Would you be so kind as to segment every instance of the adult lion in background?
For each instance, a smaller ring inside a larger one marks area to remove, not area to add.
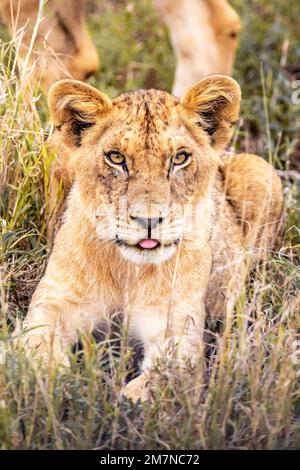
[[[85,11],[85,0],[48,0],[40,11],[39,8],[39,0],[0,0],[0,10],[4,23],[9,26],[17,46],[20,45],[20,54],[25,57],[29,52],[30,63],[33,67],[28,76],[35,85],[38,80],[46,91],[54,82],[65,77],[75,78],[79,80],[85,80],[99,69],[99,61],[97,51],[91,40],[87,29]],[[36,23],[38,27],[36,37],[34,31]]]
[[[170,36],[176,59],[176,66],[173,90],[174,96],[181,96],[184,91],[199,79],[212,74],[220,74],[231,75],[236,50],[238,43],[238,37],[241,30],[241,21],[238,14],[230,5],[227,0],[152,0],[162,20],[170,30]]]
[[[181,100],[162,91],[152,90],[127,93],[112,100],[91,86],[73,80],[64,80],[53,85],[49,94],[49,110],[56,129],[54,136],[59,146],[70,150],[68,163],[73,172],[73,181],[61,227],[56,236],[45,274],[34,293],[24,325],[23,345],[30,350],[37,349],[37,354],[46,362],[68,363],[67,350],[77,341],[79,333],[88,334],[116,312],[123,312],[125,324],[131,336],[142,343],[145,352],[140,375],[125,387],[124,392],[131,399],[145,398],[151,369],[159,357],[170,358],[182,365],[186,358],[194,364],[201,364],[205,315],[222,317],[231,312],[244,280],[255,260],[263,259],[274,244],[282,210],[282,189],[280,180],[271,166],[259,157],[251,155],[234,155],[221,159],[221,155],[232,134],[233,126],[239,116],[240,88],[233,79],[223,76],[212,76],[201,80],[188,90]]]
[[[201,78],[210,74],[218,73],[231,75],[235,51],[237,46],[238,34],[241,28],[239,16],[226,0],[152,0],[163,23],[169,28],[171,41],[176,58],[176,67],[173,92],[176,96],[180,96],[188,87]],[[84,80],[98,69],[99,62],[96,50],[91,41],[87,31],[85,13],[85,0],[48,0],[45,5],[31,57],[31,63],[35,63],[35,73],[33,77],[39,79],[46,90],[56,81],[67,76],[80,80]],[[25,56],[30,47],[34,26],[38,17],[39,8],[39,0],[0,0],[0,7],[4,21],[10,28],[13,33],[23,26],[21,42],[22,52]]]

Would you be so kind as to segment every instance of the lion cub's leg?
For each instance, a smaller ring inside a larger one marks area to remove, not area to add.
[[[242,227],[245,245],[254,249],[253,253],[257,260],[264,258],[266,254],[274,247],[280,225],[283,203],[283,194],[281,180],[271,165],[258,156],[246,154],[240,154],[225,157],[223,169],[224,189],[227,199],[233,208],[237,218]]]
[[[133,307],[127,312],[128,318],[129,331],[142,342],[144,351],[144,359],[141,366],[142,374],[127,385],[123,391],[124,395],[136,402],[139,398],[143,401],[147,398],[148,386],[151,380],[151,372],[157,360],[172,361],[184,371],[187,365],[197,366],[202,372],[203,366],[203,340],[205,316],[204,299],[208,283],[211,266],[211,254],[210,249],[207,245],[201,253],[193,250],[183,255],[182,263],[178,270],[175,284],[170,280],[165,279],[165,284],[158,290],[157,283],[141,286],[145,302]]]
[[[105,293],[105,289],[97,279],[92,264],[100,265],[97,257],[86,257],[82,256],[81,242],[82,230],[78,234],[70,231],[72,227],[70,223],[74,217],[70,214],[69,221],[62,226],[56,236],[53,250],[50,256],[45,274],[34,292],[27,315],[23,323],[22,331],[15,332],[15,336],[17,345],[23,347],[30,353],[34,350],[36,359],[41,358],[44,364],[62,363],[66,365],[68,361],[67,356],[68,349],[78,340],[80,334],[89,334],[94,330],[98,323],[102,321],[107,310],[107,305],[110,299]]]
[[[157,360],[171,361],[176,363],[180,368],[184,370],[187,364],[194,365],[198,364],[202,371],[203,366],[202,362],[203,358],[203,339],[205,315],[204,303],[202,293],[191,292],[193,299],[191,302],[184,298],[179,302],[169,308],[166,304],[159,307],[140,306],[139,312],[144,311],[145,317],[139,322],[138,318],[132,318],[134,331],[139,330],[138,336],[141,338],[144,348],[144,359],[141,366],[142,374],[128,383],[123,390],[123,394],[134,402],[138,400],[145,401],[148,397],[148,386],[151,381],[151,372]]]
[[[17,346],[25,349],[35,360],[40,361],[46,366],[60,364],[65,366],[69,366],[68,355],[68,350],[78,339],[80,333],[87,334],[92,332],[96,325],[99,315],[98,310],[91,305],[80,300],[73,290],[65,285],[63,288],[60,282],[50,277],[47,277],[42,280],[33,296],[28,313],[22,325],[22,330],[18,327],[14,333],[16,340]]]

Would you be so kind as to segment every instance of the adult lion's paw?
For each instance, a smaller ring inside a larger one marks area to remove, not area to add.
[[[135,403],[139,400],[143,403],[149,399],[149,388],[150,378],[147,373],[144,373],[139,376],[128,383],[120,392],[127,398],[131,400]]]

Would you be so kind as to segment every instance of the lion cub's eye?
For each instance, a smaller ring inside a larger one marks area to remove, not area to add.
[[[185,151],[181,151],[176,154],[176,155],[172,157],[171,162],[171,169],[173,168],[174,170],[177,169],[184,167],[188,165],[191,159],[191,154]]]
[[[113,150],[112,151],[106,152],[104,154],[106,162],[110,165],[114,167],[120,167],[123,169],[127,169],[126,164],[126,160],[124,154],[123,156],[120,152]]]

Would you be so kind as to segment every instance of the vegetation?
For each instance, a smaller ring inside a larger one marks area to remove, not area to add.
[[[71,370],[49,371],[43,374],[19,354],[14,353],[11,332],[17,319],[25,315],[29,299],[45,264],[48,249],[45,234],[48,219],[49,169],[53,156],[47,146],[48,115],[45,98],[39,94],[29,97],[24,94],[19,77],[24,69],[5,30],[1,27],[0,60],[0,227],[0,345],[3,351],[0,373],[0,448],[53,449],[89,448],[138,449],[293,448],[300,446],[300,216],[300,175],[294,163],[297,159],[296,146],[299,136],[300,105],[292,102],[292,76],[285,71],[286,65],[300,63],[300,51],[298,44],[300,4],[281,0],[233,0],[233,4],[242,16],[244,26],[234,74],[242,86],[243,98],[241,125],[232,142],[238,150],[257,151],[276,166],[283,178],[285,190],[286,216],[283,238],[279,250],[271,254],[265,263],[256,267],[236,307],[235,317],[227,319],[222,336],[215,333],[213,345],[207,353],[207,369],[204,379],[196,371],[182,375],[167,364],[160,364],[156,371],[150,403],[133,405],[120,397],[122,378],[132,369],[132,357],[128,352],[126,335],[111,335],[100,343],[92,338],[73,353]],[[102,69],[90,82],[111,95],[143,86],[154,86],[170,90],[174,71],[174,60],[166,31],[160,24],[149,0],[133,0],[129,2],[88,2],[90,29],[102,62]]]

